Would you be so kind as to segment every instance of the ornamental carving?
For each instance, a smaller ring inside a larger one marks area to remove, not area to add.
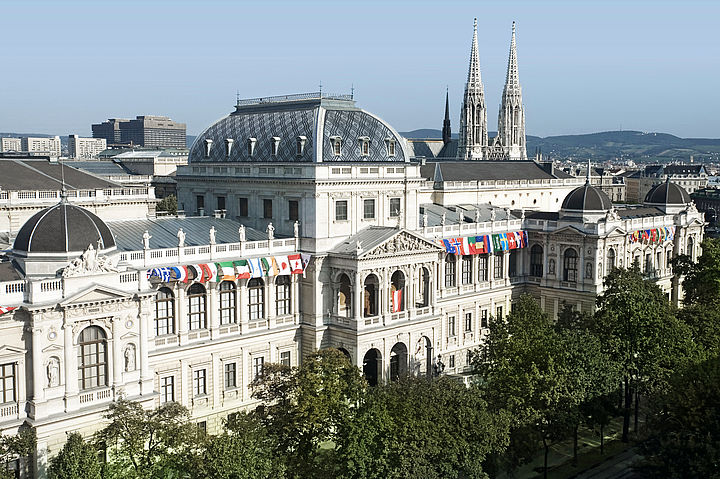
[[[61,276],[64,278],[82,276],[88,274],[110,272],[117,272],[117,263],[119,256],[112,258],[105,256],[99,256],[98,252],[100,248],[100,243],[98,240],[98,250],[91,243],[80,257],[73,259],[63,271]]]
[[[405,234],[398,234],[384,243],[376,247],[366,255],[368,258],[385,256],[389,255],[393,255],[398,253],[430,249],[432,245],[418,238]]]

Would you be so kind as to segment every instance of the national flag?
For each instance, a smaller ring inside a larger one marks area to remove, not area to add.
[[[165,282],[170,281],[171,277],[170,276],[170,268],[164,267],[159,268],[154,268],[149,271],[147,277],[150,278],[155,277],[159,279],[160,281]]]
[[[235,270],[234,266],[232,262],[222,262],[218,263],[215,263],[217,270],[216,282],[227,281],[234,281],[236,278]]]
[[[494,252],[501,251],[502,251],[502,246],[500,240],[500,235],[498,234],[494,234],[491,236],[493,249]]]
[[[278,275],[278,269],[273,257],[264,257],[260,260],[265,271],[266,275],[270,277]]]
[[[527,233],[527,231],[517,231],[519,232],[515,232],[516,241],[517,245],[517,248],[523,248],[527,247],[528,238]]]
[[[658,232],[657,228],[654,228],[651,230],[652,242],[658,242],[659,238]]]
[[[672,240],[674,239],[675,230],[675,228],[674,226],[670,226],[669,228],[668,226],[669,238],[667,239]]]
[[[501,250],[506,251],[509,249],[509,245],[508,238],[506,233],[501,233],[499,234],[498,234],[501,247]]]
[[[301,254],[293,254],[288,256],[290,267],[292,274],[299,274],[303,273],[303,267],[301,258]]]
[[[471,254],[485,254],[490,252],[490,240],[488,235],[481,235],[477,236],[468,238],[470,244],[470,248]]]
[[[469,243],[469,238],[465,237],[461,238],[458,239],[461,241],[462,254],[464,255],[468,255],[470,254]]]
[[[303,266],[303,278],[305,278],[305,272],[312,256],[308,253],[301,253],[301,258]]]
[[[252,279],[253,278],[260,278],[264,276],[260,258],[253,258],[248,260]]]
[[[516,249],[517,247],[516,240],[514,232],[508,232],[507,234],[508,244],[508,248],[511,249]]]
[[[203,264],[203,265],[206,269],[208,277],[208,281],[212,280],[216,280],[217,277],[218,269],[214,263],[206,263],[208,264]]]
[[[392,312],[400,312],[402,309],[402,289],[397,289],[392,292],[392,296],[393,304],[392,306],[393,310]]]
[[[239,260],[233,262],[236,270],[236,275],[237,279],[247,279],[251,277],[250,268],[247,260]]]
[[[194,275],[193,280],[201,282],[205,281],[204,274],[205,274],[203,269],[202,269],[200,264],[192,264],[194,265],[189,265],[189,268],[193,270]]]
[[[455,251],[454,254],[464,254],[463,251],[463,243],[462,238],[450,238],[449,241]]]
[[[290,275],[291,273],[290,263],[288,257],[289,256],[275,256],[275,261],[279,270],[279,275]]]
[[[170,268],[174,275],[174,279],[181,282],[186,283],[188,282],[188,271],[186,266],[175,266]]]
[[[17,307],[0,307],[0,315],[2,315],[17,309]]]
[[[452,254],[457,254],[457,250],[455,246],[451,241],[451,240],[446,239],[441,240],[441,241],[444,246],[447,253]]]

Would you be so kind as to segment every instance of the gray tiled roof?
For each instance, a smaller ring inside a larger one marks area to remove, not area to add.
[[[645,217],[660,216],[664,216],[663,212],[657,208],[651,207],[644,207],[633,207],[619,208],[617,209],[619,216],[623,219],[629,219]]]
[[[7,191],[32,190],[60,190],[62,186],[61,164],[55,162],[51,163],[47,160],[37,160],[29,159],[19,160],[1,159],[0,164],[0,188]],[[64,166],[64,174],[66,187],[71,190],[78,189],[99,189],[120,186],[116,183],[111,182],[69,166]]]
[[[186,234],[185,245],[190,246],[205,245],[209,244],[209,232],[211,227],[215,226],[217,243],[235,243],[239,241],[238,230],[240,223],[232,220],[210,217],[188,217],[184,218],[172,217],[161,217],[154,219],[148,219],[117,221],[108,221],[107,225],[114,234],[118,249],[124,251],[134,251],[142,249],[142,237],[145,230],[151,235],[150,248],[168,248],[177,246],[178,242],[177,233],[181,227]],[[267,240],[267,234],[245,226],[247,241]]]
[[[459,217],[458,210],[462,211],[463,217],[465,222],[475,222],[475,209],[480,210],[480,222],[486,222],[491,220],[491,210],[495,209],[495,220],[498,221],[509,219],[506,210],[502,208],[494,207],[489,204],[462,204],[450,206],[444,206],[430,203],[420,205],[420,216],[427,213],[428,227],[439,226],[442,224],[442,213],[446,214],[445,223],[447,225],[459,224]],[[519,219],[511,210],[510,215],[510,219]]]
[[[357,242],[360,241],[363,251],[368,251],[381,244],[399,232],[399,229],[391,227],[374,226],[370,226],[349,237],[344,241],[332,249],[330,253],[349,255],[355,255],[357,248]]]
[[[101,161],[66,161],[65,165],[99,176],[122,175],[128,175],[132,174],[121,165],[112,161],[103,160]]]
[[[22,278],[15,268],[11,262],[8,261],[4,262],[0,262],[0,281],[14,281],[22,279]],[[6,305],[0,305],[1,306],[8,306]]]
[[[563,178],[571,178],[566,173],[557,171],[554,175],[547,173],[543,168],[533,161],[440,161],[436,162],[429,162],[421,167],[421,176],[433,181],[436,163],[441,170],[443,179],[447,181],[505,180],[529,180]]]

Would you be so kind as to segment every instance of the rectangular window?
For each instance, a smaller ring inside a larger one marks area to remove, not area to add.
[[[456,287],[456,257],[452,254],[448,254],[445,258],[445,288]]]
[[[218,196],[217,199],[217,209],[220,210],[225,210],[226,208],[226,197],[222,196]]]
[[[237,387],[236,365],[235,361],[231,363],[225,363],[224,368],[224,379],[225,389],[231,389]]]
[[[248,299],[249,320],[259,320],[264,318],[264,286],[256,286],[248,288]]]
[[[456,335],[456,331],[455,316],[449,316],[448,319],[448,336],[452,337]]]
[[[254,378],[258,378],[258,377],[262,376],[264,369],[264,358],[265,357],[261,356],[259,357],[255,357],[253,360],[253,374]]]
[[[449,368],[455,368],[455,355],[450,355],[449,358]]]
[[[238,205],[239,207],[238,215],[241,217],[245,217],[249,216],[249,213],[248,198],[242,197],[238,199],[239,203]]]
[[[465,331],[468,332],[472,331],[472,313],[465,313]]]
[[[481,327],[484,328],[488,328],[488,311],[487,309],[483,309],[481,312]]]
[[[0,389],[2,396],[0,399],[2,403],[16,402],[15,383],[15,364],[11,363],[0,365]]]
[[[273,217],[273,210],[272,199],[264,199],[263,202],[263,218],[268,219],[272,219]]]
[[[207,394],[207,384],[206,369],[199,369],[193,371],[193,396],[201,396]]]
[[[500,252],[494,254],[494,278],[499,279],[503,278],[503,267],[504,253]]]
[[[344,221],[348,219],[348,200],[337,200],[335,203],[335,217],[336,221]]]
[[[161,377],[160,386],[161,403],[174,402],[174,376]]]
[[[364,219],[374,219],[375,217],[375,200],[373,199],[365,199],[363,203],[364,205]]]
[[[197,195],[196,198],[196,202],[197,208],[198,210],[203,209],[204,209],[204,196],[202,195]]]
[[[472,256],[468,255],[463,255],[461,261],[461,281],[463,285],[472,284],[473,280],[472,273],[472,260],[473,262]]]
[[[401,198],[390,198],[390,217],[397,217],[400,215],[401,205]]]
[[[645,257],[645,272],[647,273],[651,273],[653,269],[652,264],[651,258],[651,254],[649,252]]]
[[[489,259],[488,254],[482,254],[478,256],[478,280],[482,282],[488,281],[488,265]]]
[[[501,306],[497,306],[496,311],[496,318],[498,319],[502,319],[503,315],[503,307]]]
[[[207,431],[207,421],[201,421],[197,423],[198,428],[202,433],[206,433]]]
[[[290,367],[291,365],[291,360],[290,351],[282,351],[280,354],[280,363],[284,366]]]
[[[289,220],[294,221],[300,220],[299,219],[299,202],[296,200],[289,200],[288,204],[289,212]]]

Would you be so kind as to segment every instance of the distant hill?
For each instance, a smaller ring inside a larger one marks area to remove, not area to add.
[[[637,162],[652,162],[674,160],[688,160],[692,155],[696,161],[718,161],[720,157],[720,139],[682,138],[664,133],[646,133],[638,131],[610,131],[589,134],[552,136],[546,137],[526,136],[528,156],[534,156],[539,147],[545,157],[556,159],[580,159],[611,160],[616,158],[631,159]],[[441,139],[441,131],[436,129],[420,129],[401,133],[403,137],[417,139]],[[496,132],[490,132],[490,137],[495,136]]]

